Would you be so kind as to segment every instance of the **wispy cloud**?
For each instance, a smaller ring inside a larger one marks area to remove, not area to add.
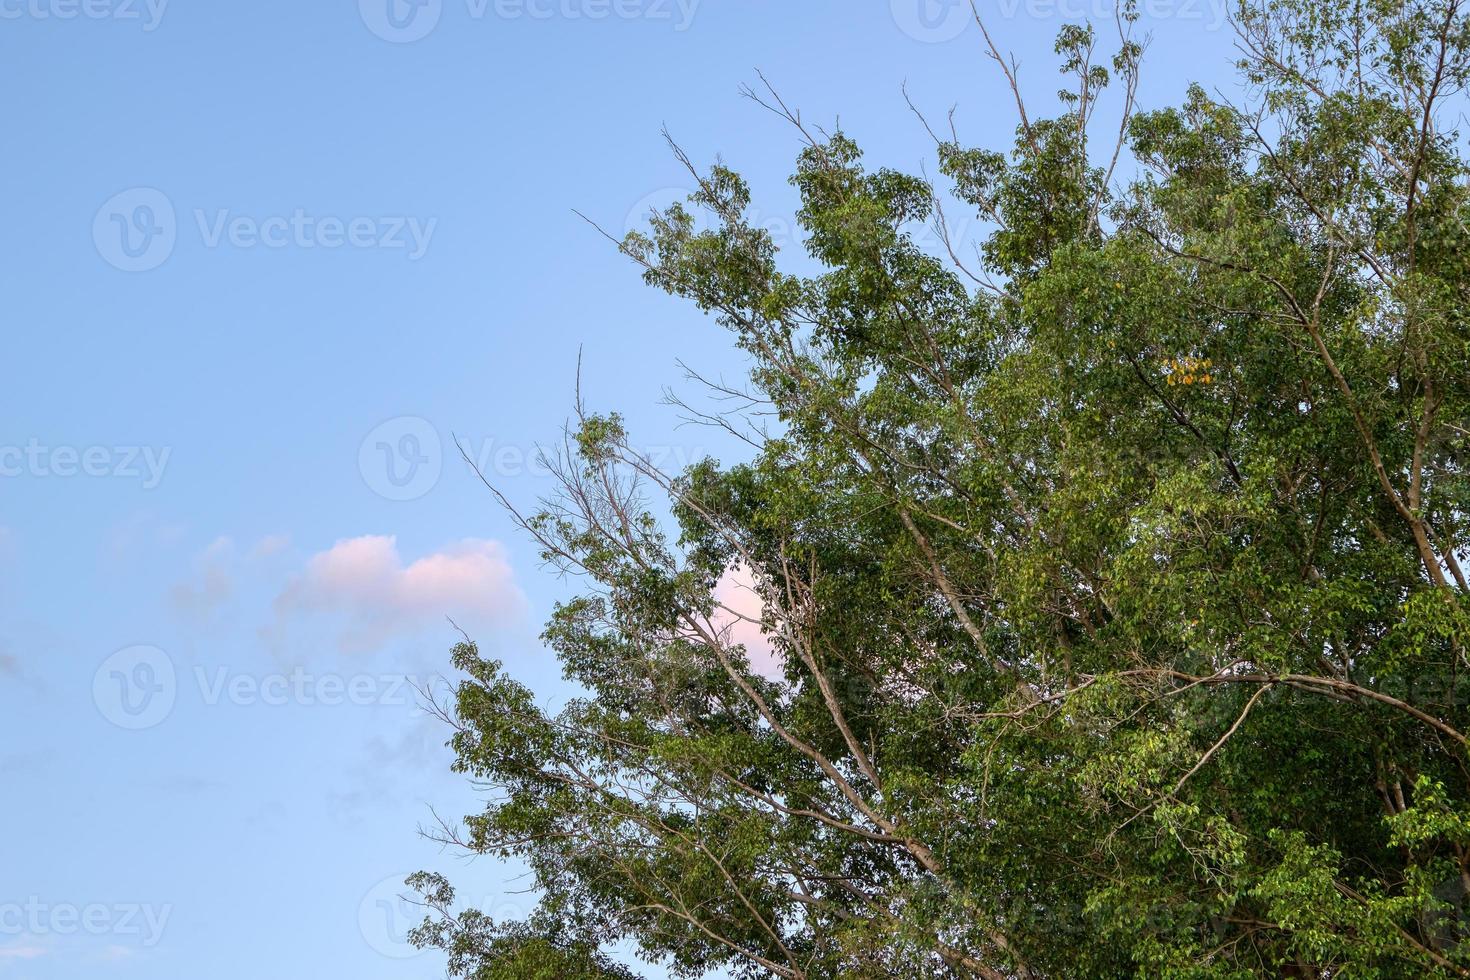
[[[397,732],[373,736],[367,743],[358,761],[340,770],[340,780],[328,791],[328,802],[333,818],[346,825],[357,824],[370,813],[402,805],[405,792],[410,786],[417,787],[445,772],[453,754],[445,744],[450,733],[443,721],[428,712],[417,711],[405,722],[400,722]]]
[[[139,558],[162,551],[170,551],[182,543],[186,535],[186,528],[181,524],[164,521],[149,513],[137,513],[109,529],[103,540],[102,551],[104,559],[114,566],[128,567]]]
[[[17,943],[5,945],[0,945],[0,964],[11,961],[36,959],[48,954],[49,950],[45,947],[21,940]]]
[[[130,959],[137,955],[137,950],[130,947],[119,945],[109,945],[98,952],[97,959],[106,962],[115,962]]]
[[[234,579],[231,569],[234,553],[233,541],[228,537],[220,536],[196,557],[194,575],[190,580],[176,584],[170,591],[170,601],[173,608],[187,618],[196,621],[209,620],[234,594]]]
[[[260,539],[252,549],[249,557],[256,559],[268,558],[286,551],[290,547],[291,539],[288,534],[271,534]]]
[[[50,750],[42,750],[25,753],[13,753],[0,755],[0,775],[15,775],[39,771],[50,754]]]
[[[13,647],[4,638],[0,638],[0,679],[8,679],[36,687],[36,679],[29,676],[27,667],[20,657],[13,652]]]

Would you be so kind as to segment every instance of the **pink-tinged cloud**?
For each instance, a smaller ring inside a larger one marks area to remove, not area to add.
[[[47,954],[48,950],[44,947],[33,945],[11,945],[7,946],[0,946],[0,961],[9,960],[25,960],[38,958]]]
[[[753,672],[772,680],[781,680],[784,676],[782,655],[775,650],[770,637],[761,630],[761,624],[765,610],[764,603],[756,589],[753,575],[748,567],[742,564],[726,572],[716,586],[715,594],[716,606],[712,622],[729,643],[744,645]]]
[[[347,653],[375,649],[392,635],[432,623],[441,625],[446,617],[462,622],[485,624],[511,619],[525,608],[525,597],[515,582],[503,546],[493,540],[469,539],[404,565],[393,536],[366,536],[338,541],[333,547],[310,558],[303,572],[291,580],[275,600],[278,633],[301,615],[337,616],[343,623],[338,645]]]

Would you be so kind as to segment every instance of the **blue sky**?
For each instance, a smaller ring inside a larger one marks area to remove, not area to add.
[[[5,322],[0,452],[0,980],[441,976],[443,963],[402,943],[401,877],[416,869],[444,870],[496,917],[514,916],[528,901],[508,869],[444,853],[416,833],[434,809],[454,820],[476,804],[404,679],[429,682],[446,667],[454,620],[549,700],[566,694],[537,635],[552,603],[570,587],[546,573],[452,448],[457,437],[517,503],[530,504],[550,483],[532,463],[535,444],[555,441],[571,406],[578,350],[590,407],[623,410],[638,442],[669,465],[735,450],[659,405],[663,386],[682,384],[677,358],[712,376],[742,370],[722,331],[688,307],[652,290],[572,209],[617,232],[690,185],[658,134],[665,125],[697,162],[721,156],[753,181],[756,219],[792,241],[794,133],[738,95],[759,69],[812,121],[841,121],[877,164],[934,171],[931,148],[900,90],[938,117],[955,103],[961,135],[977,145],[1006,146],[1014,123],[1007,91],[956,3],[934,0],[0,0],[0,78],[7,94],[0,144],[11,177],[0,234]],[[1219,0],[1151,0],[1141,25],[1154,34],[1141,98],[1146,107],[1179,101],[1188,80],[1228,85],[1231,38]],[[1050,41],[1061,23],[1107,12],[1099,0],[983,0],[996,41],[1019,55],[1028,92],[1044,108],[1054,90]]]

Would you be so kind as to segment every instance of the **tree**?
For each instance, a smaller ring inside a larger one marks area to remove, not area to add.
[[[1241,108],[1193,88],[1180,109],[1134,111],[1140,49],[1125,7],[1115,57],[1100,65],[1092,28],[1065,27],[1055,46],[1069,83],[1057,118],[1031,118],[1012,66],[990,47],[1016,100],[1020,126],[1009,153],[965,147],[951,131],[934,140],[953,197],[991,223],[977,260],[927,254],[908,232],[928,222],[948,241],[944,196],[925,178],[865,166],[850,136],[813,130],[770,89],[749,94],[791,124],[803,144],[794,179],[816,276],[785,273],[771,238],[747,222],[748,186],[722,165],[701,173],[693,203],[717,219],[706,231],[678,204],[620,243],[651,285],[689,299],[729,330],[751,364],[748,382],[701,418],[752,440],[753,461],[665,475],[633,448],[618,416],[584,411],[557,463],[561,493],[521,521],[551,563],[584,579],[586,593],[558,607],[544,636],[584,695],[552,714],[469,641],[453,651],[465,679],[444,709],[459,770],[498,791],[447,837],[476,853],[525,862],[542,897],[525,924],[455,919],[448,882],[421,877],[438,910],[419,939],[457,951],[455,976],[500,977],[518,957],[567,958],[566,976],[621,976],[597,951],[624,939],[680,976],[873,977],[1390,977],[1470,975],[1465,913],[1470,871],[1465,541],[1470,512],[1467,167],[1452,116],[1470,70],[1470,21],[1458,0],[1371,0],[1350,6],[1286,0],[1240,11],[1242,70],[1257,100]],[[783,676],[763,677],[736,642],[716,585],[734,568],[753,578]],[[1122,88],[1124,130],[1098,152],[1093,113],[1106,85]]]

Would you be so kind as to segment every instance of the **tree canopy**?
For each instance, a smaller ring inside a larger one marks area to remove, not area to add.
[[[866,165],[852,136],[811,127],[770,89],[750,93],[794,127],[804,247],[819,271],[798,275],[750,214],[750,189],[732,169],[694,167],[700,190],[619,244],[651,285],[690,300],[729,331],[751,369],[703,418],[751,440],[751,461],[664,474],[636,449],[620,418],[582,410],[557,470],[560,493],[518,519],[552,563],[586,585],[556,610],[544,636],[583,695],[553,712],[467,640],[452,655],[465,676],[446,706],[457,770],[491,787],[485,807],[445,834],[473,852],[525,863],[540,899],[527,921],[502,924],[457,908],[451,883],[433,874],[412,878],[435,910],[416,938],[451,952],[451,974],[466,977],[633,977],[606,953],[621,941],[679,977],[1401,977],[1470,976],[1470,765],[1470,635],[1465,568],[1470,501],[1470,186],[1457,118],[1470,67],[1470,18],[1457,0],[1280,1],[1239,11],[1245,105],[1191,88],[1181,107],[1142,112],[1134,103],[1142,50],[1126,7],[1108,45],[1088,26],[1066,26],[1055,44],[1066,86],[1055,118],[1032,117],[1010,64],[991,48],[1020,120],[1010,148],[967,147],[947,124],[930,126],[943,182]],[[777,668],[755,663],[721,585],[733,572],[754,583]],[[919,246],[914,228],[949,230],[956,207],[977,212],[989,231],[974,255]]]

